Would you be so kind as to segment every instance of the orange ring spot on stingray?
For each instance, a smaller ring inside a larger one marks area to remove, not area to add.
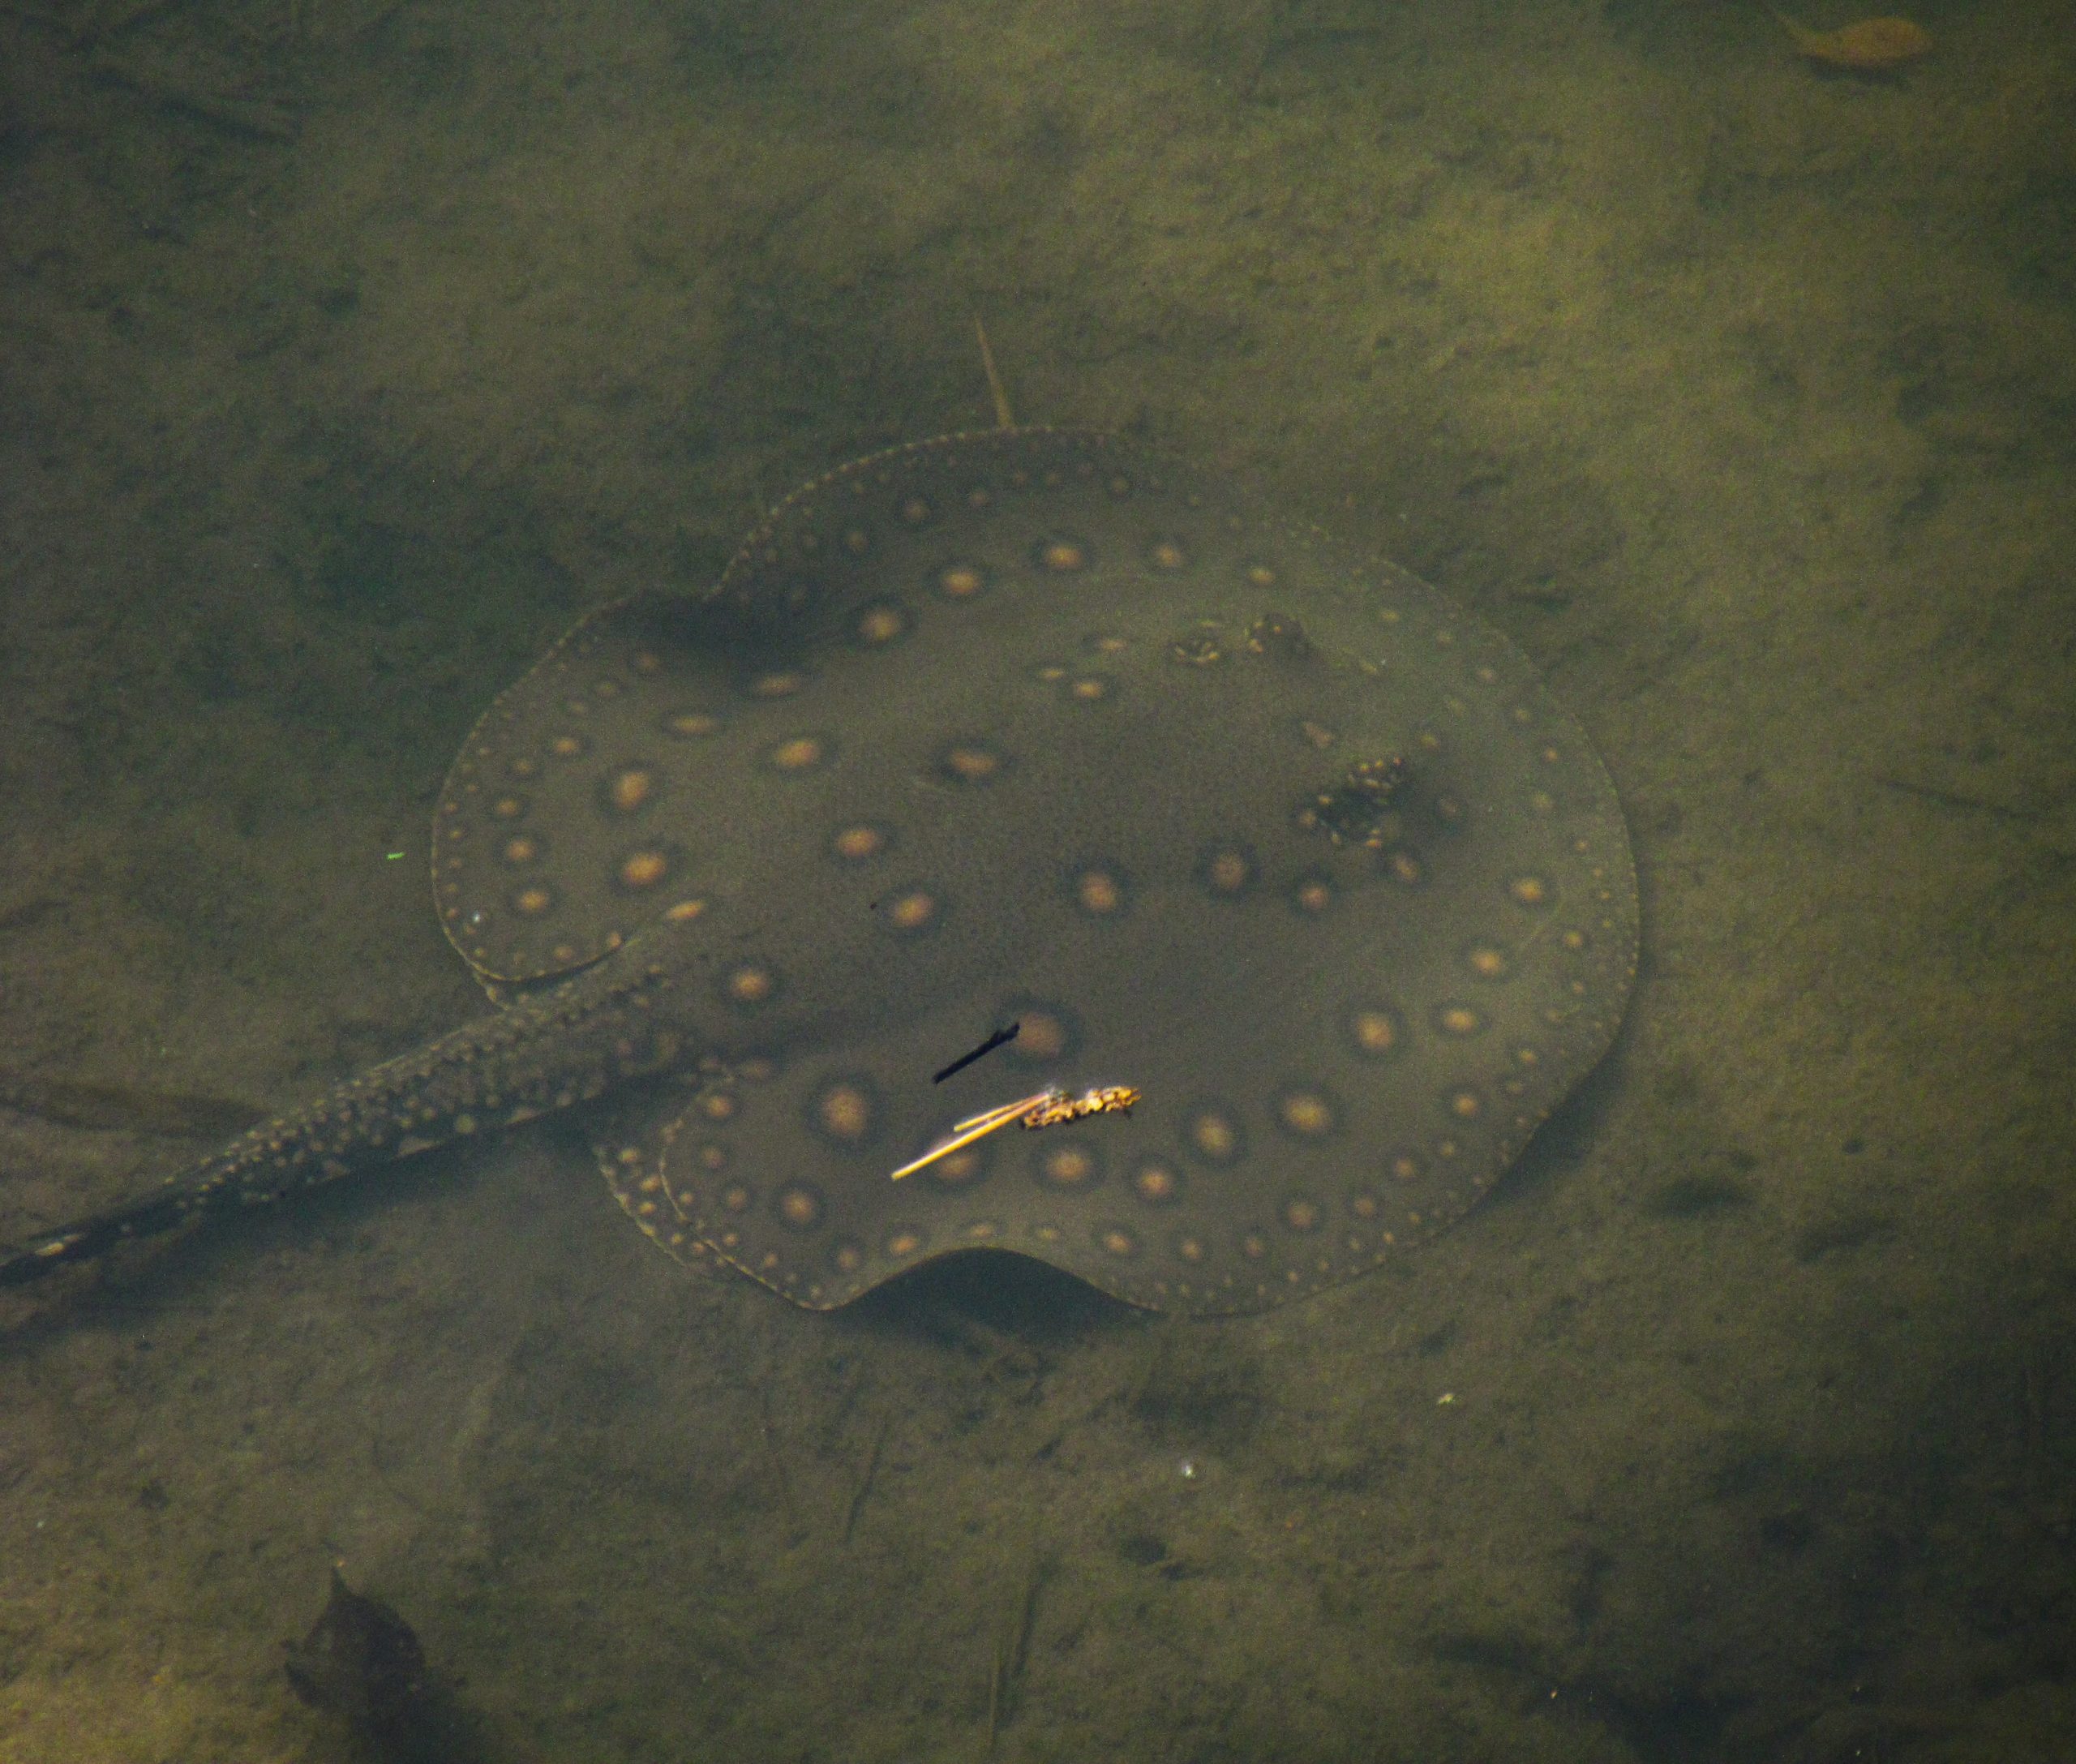
[[[809,736],[799,736],[782,741],[771,749],[769,757],[770,762],[776,769],[785,771],[798,771],[810,769],[821,764],[826,757],[826,745],[820,738]]]
[[[766,1002],[775,992],[775,976],[770,968],[757,964],[746,964],[732,970],[724,983],[727,997],[740,1005],[756,1005]]]
[[[855,1083],[839,1082],[828,1086],[818,1097],[816,1105],[817,1119],[823,1131],[833,1138],[851,1144],[863,1140],[872,1130],[875,1120],[872,1098],[863,1087]]]
[[[980,1174],[983,1166],[980,1153],[977,1147],[969,1146],[939,1159],[928,1167],[927,1176],[933,1184],[941,1187],[958,1187],[971,1181]]]
[[[1402,1030],[1396,1014],[1387,1009],[1373,1006],[1358,1009],[1349,1020],[1350,1032],[1358,1051],[1375,1058],[1396,1052],[1402,1039]]]
[[[777,1210],[781,1221],[788,1226],[796,1230],[809,1230],[821,1223],[824,1209],[818,1196],[806,1188],[793,1187],[782,1191],[777,1199]]]
[[[1391,879],[1405,886],[1418,886],[1426,880],[1425,867],[1413,853],[1402,848],[1388,853],[1384,859],[1385,871]]]
[[[1505,952],[1494,946],[1477,944],[1465,952],[1465,963],[1473,974],[1482,980],[1503,978],[1509,970],[1510,962]]]
[[[667,877],[669,869],[668,860],[663,853],[651,849],[632,853],[622,864],[619,874],[623,885],[630,888],[645,889],[656,886]]]
[[[1318,1138],[1331,1132],[1336,1122],[1332,1105],[1324,1096],[1315,1092],[1294,1092],[1284,1096],[1279,1102],[1279,1118],[1287,1130],[1302,1137]]]
[[[1205,1110],[1193,1117],[1188,1127],[1189,1142],[1200,1156],[1213,1162],[1227,1162],[1238,1156],[1240,1140],[1237,1127],[1229,1117],[1216,1111]]]
[[[1180,1188],[1180,1176],[1172,1165],[1158,1161],[1141,1164],[1132,1174],[1131,1185],[1141,1200],[1156,1204],[1168,1203],[1177,1198]]]
[[[1201,871],[1207,883],[1215,893],[1231,896],[1243,893],[1254,880],[1255,869],[1251,856],[1236,847],[1216,848],[1205,859]]]
[[[848,861],[861,861],[880,855],[887,848],[888,837],[882,829],[868,824],[858,823],[839,830],[831,841],[831,848],[836,856]]]
[[[633,813],[642,807],[654,794],[656,783],[654,774],[649,768],[627,767],[614,775],[608,783],[607,796],[611,807],[620,813]]]
[[[1078,1146],[1062,1146],[1048,1152],[1040,1161],[1040,1173],[1045,1181],[1058,1187],[1076,1188],[1089,1182],[1096,1172],[1094,1157],[1086,1148]]]
[[[1078,903],[1085,912],[1104,916],[1119,912],[1125,903],[1125,891],[1121,880],[1113,873],[1099,868],[1082,872],[1075,879],[1075,893]]]
[[[1018,1035],[1005,1051],[1021,1062],[1040,1062],[1060,1058],[1066,1052],[1070,1039],[1066,1023],[1057,1015],[1040,1009],[1023,1009],[1017,1011]]]
[[[904,634],[908,628],[908,620],[900,608],[887,603],[867,607],[859,616],[856,629],[859,640],[869,646],[879,646],[892,641]]]
[[[885,912],[887,921],[898,931],[914,931],[925,929],[935,921],[937,911],[937,898],[926,891],[919,889],[907,892],[890,902]]]

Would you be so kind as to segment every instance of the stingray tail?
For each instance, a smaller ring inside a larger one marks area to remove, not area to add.
[[[663,968],[607,967],[495,1016],[474,1022],[422,1049],[364,1072],[302,1109],[254,1130],[145,1196],[0,1251],[0,1289],[25,1285],[60,1268],[93,1260],[122,1243],[165,1234],[196,1217],[237,1206],[264,1204],[387,1164],[477,1131],[491,1131],[595,1098],[612,1085],[668,1068],[678,1060],[681,1040],[658,1002],[670,982]]]

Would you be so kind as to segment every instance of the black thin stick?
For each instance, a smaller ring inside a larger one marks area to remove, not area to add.
[[[933,1083],[941,1083],[991,1052],[1015,1038],[1020,1028],[1020,1022],[1014,1022],[1006,1029],[997,1030],[983,1043],[934,1074]]]

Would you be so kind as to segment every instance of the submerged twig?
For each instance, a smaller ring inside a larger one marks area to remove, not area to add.
[[[1888,773],[1875,773],[1874,781],[1884,788],[1945,807],[1979,812],[2005,820],[2034,821],[2041,818],[2039,811]]]
[[[860,1474],[847,1507],[842,1535],[847,1544],[851,1539],[861,1511],[873,1487],[891,1423],[891,1414],[883,1414],[874,1434]]]
[[[1019,1595],[1009,1613],[1008,1619],[997,1631],[989,1689],[986,1753],[993,1754],[1002,1728],[1014,1713],[1028,1655],[1040,1592],[1044,1576],[1044,1562],[1035,1552],[1028,1560]]]
[[[983,321],[976,314],[975,320],[976,331],[984,368],[992,397],[998,428],[1005,430],[1012,429],[1015,425],[1010,403],[996,363]]]

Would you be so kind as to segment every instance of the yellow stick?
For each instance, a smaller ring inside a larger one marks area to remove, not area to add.
[[[989,1110],[956,1124],[951,1135],[915,1161],[891,1173],[891,1179],[899,1180],[937,1161],[1018,1119],[1055,1098],[1056,1092],[1049,1089]]]

